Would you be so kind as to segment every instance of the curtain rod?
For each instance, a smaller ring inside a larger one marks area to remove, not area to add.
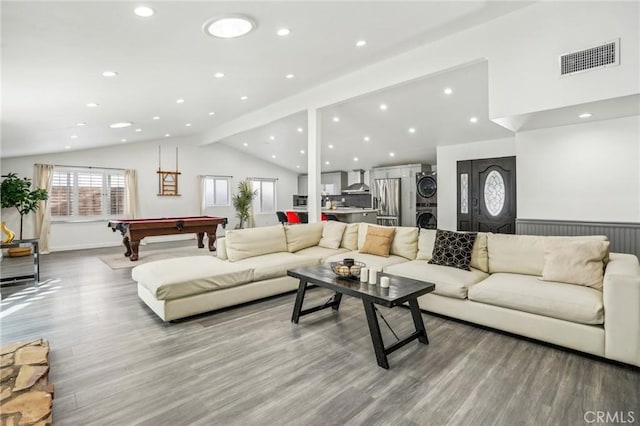
[[[227,178],[233,178],[233,176],[227,175],[213,175],[208,174],[204,175],[200,175],[198,176],[205,177],[210,177]]]
[[[104,167],[88,166],[77,166],[65,165],[55,164],[52,166],[56,167],[67,168],[91,169],[114,170],[123,171],[127,169],[121,168]],[[36,163],[33,165],[46,165],[48,164]]]
[[[249,177],[246,179],[252,180],[269,181],[276,181],[280,179],[278,178],[269,178],[253,177]]]

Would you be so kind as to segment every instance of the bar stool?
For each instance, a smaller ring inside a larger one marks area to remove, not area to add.
[[[308,213],[306,212],[299,212],[297,213],[299,218],[300,223],[308,223]]]
[[[276,214],[279,222],[283,225],[287,224],[288,222],[288,218],[284,211],[276,211]]]
[[[300,219],[297,212],[293,211],[286,211],[287,222],[290,224],[296,224],[301,223]]]

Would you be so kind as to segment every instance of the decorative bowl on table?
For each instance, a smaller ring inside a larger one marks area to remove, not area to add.
[[[344,278],[359,279],[360,275],[361,268],[367,266],[362,262],[354,261],[352,265],[343,262],[330,262],[330,265],[333,272],[340,277]]]

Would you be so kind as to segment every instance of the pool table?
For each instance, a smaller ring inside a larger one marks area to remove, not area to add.
[[[198,248],[204,248],[203,238],[205,233],[207,233],[209,251],[215,251],[215,247],[216,233],[218,224],[226,227],[228,222],[227,218],[208,216],[198,216],[196,217],[154,218],[150,219],[133,219],[111,220],[107,223],[113,232],[119,231],[123,237],[123,243],[126,249],[125,256],[129,257],[131,261],[136,261],[139,257],[138,253],[140,241],[147,236],[154,236],[197,233],[198,239]]]

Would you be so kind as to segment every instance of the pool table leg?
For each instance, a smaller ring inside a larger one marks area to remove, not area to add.
[[[204,236],[204,232],[200,232],[198,233],[197,234],[197,244],[198,248],[204,248],[204,244],[203,242]]]
[[[126,250],[124,256],[128,257],[131,256],[132,252],[128,236],[124,236],[126,237],[123,237],[123,245],[125,246]]]
[[[214,232],[209,232],[207,233],[208,239],[208,247],[209,251],[216,251],[215,245],[216,237],[216,233]]]
[[[138,255],[140,240],[131,240],[130,242],[131,248],[132,254],[131,252],[130,259],[132,261],[137,261],[139,257]]]

